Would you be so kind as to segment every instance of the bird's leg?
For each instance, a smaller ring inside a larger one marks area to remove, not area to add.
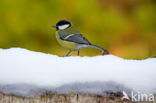
[[[69,56],[69,54],[73,51],[69,50],[67,54],[64,56]]]
[[[78,57],[80,53],[80,50],[78,50],[77,55]]]

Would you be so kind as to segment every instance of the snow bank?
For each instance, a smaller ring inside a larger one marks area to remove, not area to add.
[[[152,58],[144,60],[127,60],[111,55],[91,57],[80,57],[76,56],[64,57],[59,57],[54,55],[31,51],[25,49],[17,48],[12,48],[10,49],[0,49],[0,91],[5,92],[10,92],[14,93],[17,92],[20,94],[25,93],[30,95],[29,92],[33,90],[41,91],[45,89],[50,91],[55,91],[61,93],[66,93],[75,91],[78,92],[83,92],[83,91],[91,93],[95,93],[100,94],[101,92],[109,90],[116,91],[128,90],[127,87],[136,91],[147,92],[151,92],[151,91],[156,93],[156,58]],[[19,91],[24,90],[21,92]]]

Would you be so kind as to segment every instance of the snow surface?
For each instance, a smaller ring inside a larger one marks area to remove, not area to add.
[[[128,91],[132,90],[142,92],[152,92],[156,93],[156,58],[151,58],[144,60],[128,60],[117,57],[113,55],[109,55],[92,57],[80,57],[76,56],[64,57],[59,57],[54,55],[37,52],[31,51],[25,49],[17,48],[13,48],[9,49],[0,49],[0,91],[7,93],[14,93],[20,95],[24,95],[30,96],[36,94],[43,93],[48,91],[62,93],[78,92],[87,93],[101,94],[106,91]]]

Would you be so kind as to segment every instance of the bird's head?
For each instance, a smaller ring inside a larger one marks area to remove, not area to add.
[[[52,26],[58,30],[62,30],[67,28],[71,26],[71,23],[69,21],[65,20],[61,20],[57,22],[56,25]]]

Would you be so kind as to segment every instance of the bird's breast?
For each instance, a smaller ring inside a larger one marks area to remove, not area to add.
[[[67,41],[60,39],[59,35],[60,34],[56,33],[56,38],[59,44],[65,48],[73,50],[77,50],[78,48],[78,47],[77,43]]]

